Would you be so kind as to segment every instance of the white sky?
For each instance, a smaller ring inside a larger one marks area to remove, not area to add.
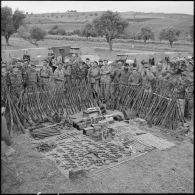
[[[2,5],[0,6],[7,6],[12,7],[13,11],[18,8],[20,10],[31,13],[47,13],[64,12],[68,10],[77,10],[78,12],[97,11],[106,11],[108,10],[122,12],[128,11],[145,12],[153,12],[176,13],[180,13],[189,14],[193,15],[194,9],[193,11],[194,7],[193,1],[90,1],[36,1],[1,1]]]

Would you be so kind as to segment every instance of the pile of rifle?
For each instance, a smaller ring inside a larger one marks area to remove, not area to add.
[[[35,129],[32,131],[31,132],[32,137],[36,139],[41,139],[52,136],[59,135],[61,134],[60,128],[59,130],[57,127],[53,127],[52,129],[52,127],[48,128],[49,127],[45,128],[47,127],[39,129]]]
[[[64,85],[52,90],[48,87],[44,90],[36,91],[28,93],[24,93],[20,99],[18,104],[21,111],[29,120],[35,123],[42,122],[52,117],[55,113],[59,113],[59,109],[65,110],[68,115],[76,113],[85,110],[86,108],[98,106],[96,101],[92,96],[92,92],[88,84],[84,82],[82,83],[81,83],[77,86],[72,87],[72,85],[68,84]]]
[[[130,85],[117,84],[113,84],[111,87],[112,92],[111,93],[111,98],[107,102],[107,109],[116,109],[122,111],[129,109],[137,117],[139,117],[151,122],[154,125],[169,129],[175,130],[178,126],[184,123],[184,117],[177,102],[176,95],[173,88],[169,92],[169,98],[165,97],[168,95],[168,90],[160,91],[160,94],[154,93],[154,91],[149,92],[145,90],[142,86]],[[156,89],[158,91],[159,86],[157,86]]]
[[[9,119],[8,124],[10,124],[10,129],[9,127],[10,133],[11,135],[13,132],[14,123],[17,127],[17,129],[22,131],[22,133],[26,133],[25,132],[24,122],[26,122],[26,124],[32,125],[26,116],[21,111],[18,107],[16,103],[12,100],[14,99],[10,93],[8,90],[7,95],[6,101],[7,103],[7,109],[9,117],[6,117]]]

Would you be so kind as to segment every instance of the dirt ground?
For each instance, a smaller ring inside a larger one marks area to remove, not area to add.
[[[124,193],[131,193],[135,192],[140,193],[183,193],[181,192],[190,193],[194,192],[193,177],[194,173],[193,164],[193,144],[186,139],[181,139],[179,140],[170,136],[166,137],[178,144],[177,146],[163,151],[155,150],[113,168],[105,170],[97,175],[87,174],[86,176],[80,177],[74,180],[70,180],[60,172],[52,161],[46,160],[42,154],[32,150],[33,145],[32,140],[28,135],[20,135],[14,138],[14,147],[17,153],[7,161],[10,163],[6,166],[2,162],[2,193],[39,193],[37,192],[46,193]],[[156,130],[153,127],[151,130],[156,134],[161,135],[160,131]],[[9,173],[7,167],[12,167],[14,171]],[[16,169],[19,176],[20,177],[16,178]],[[165,135],[160,136],[165,137]]]

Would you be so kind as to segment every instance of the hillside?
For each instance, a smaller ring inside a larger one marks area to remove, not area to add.
[[[194,17],[192,15],[182,14],[176,14],[154,13],[150,13],[134,12],[130,12],[121,12],[120,14],[123,18],[128,20],[129,24],[128,28],[126,30],[127,34],[137,33],[141,27],[146,26],[150,26],[153,30],[155,34],[156,39],[158,39],[159,33],[161,29],[165,27],[172,26],[182,31],[180,38],[183,39],[189,31],[190,26],[192,26]],[[68,32],[78,29],[82,29],[86,23],[91,21],[102,14],[102,12],[65,12],[63,13],[57,13],[35,14],[28,14],[26,18],[26,23],[31,26],[34,25],[40,26],[47,30],[51,29],[52,25],[57,25],[61,26]]]

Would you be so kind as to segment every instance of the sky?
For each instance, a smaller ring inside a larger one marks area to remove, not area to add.
[[[153,12],[176,13],[180,13],[189,14],[193,15],[194,9],[193,1],[1,1],[1,6],[6,6],[11,7],[14,12],[17,8],[22,11],[32,13],[48,13],[65,12],[68,10],[77,10],[78,12],[97,11],[106,11],[108,10],[122,12],[130,11],[141,12]]]

